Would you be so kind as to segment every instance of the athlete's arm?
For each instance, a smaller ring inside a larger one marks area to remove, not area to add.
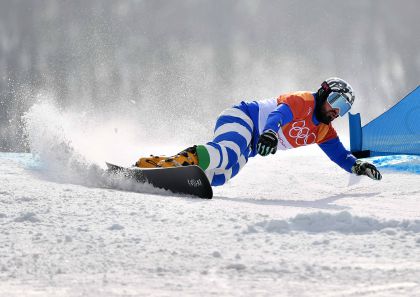
[[[280,127],[292,121],[293,117],[293,114],[290,108],[287,104],[279,104],[276,109],[269,114],[266,124],[263,130],[264,131],[271,130],[277,132],[278,132]]]
[[[338,137],[334,138],[319,144],[319,146],[325,153],[330,159],[342,168],[352,174],[352,168],[356,161],[356,159],[350,152],[346,150]]]
[[[280,104],[276,109],[269,114],[267,121],[262,133],[259,138],[257,146],[257,151],[259,155],[266,156],[270,154],[274,154],[276,152],[278,143],[278,136],[277,134],[281,126],[285,125],[293,119],[293,115],[289,106],[285,104]]]

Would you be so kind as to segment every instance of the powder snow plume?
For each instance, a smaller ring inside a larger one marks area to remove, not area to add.
[[[25,127],[29,146],[31,151],[39,160],[41,169],[50,177],[58,181],[80,183],[84,181],[93,182],[93,179],[86,179],[85,174],[98,169],[94,164],[93,160],[81,151],[80,141],[84,134],[82,117],[72,114],[62,112],[53,104],[49,102],[41,102],[34,105],[24,116]]]
[[[105,161],[114,161],[124,164],[135,159],[135,146],[129,135],[131,128],[129,124],[111,120],[107,121],[100,116],[92,114],[86,111],[80,112],[76,110],[62,110],[48,98],[44,99],[33,105],[23,117],[29,146],[32,154],[38,159],[40,170],[50,179],[61,182],[67,182],[92,186],[100,186],[105,182],[102,178]]]

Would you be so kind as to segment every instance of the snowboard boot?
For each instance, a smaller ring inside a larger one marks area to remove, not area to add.
[[[198,146],[194,146],[186,149],[182,151],[174,156],[165,158],[157,163],[157,167],[176,167],[194,165],[198,165],[198,158],[196,148]]]
[[[150,155],[150,157],[143,157],[138,160],[135,164],[136,167],[145,168],[152,168],[161,167],[157,165],[159,162],[168,158],[167,156],[158,156]]]

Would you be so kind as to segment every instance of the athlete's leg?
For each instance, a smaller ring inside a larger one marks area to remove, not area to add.
[[[238,173],[241,168],[245,165],[248,159],[250,143],[251,143],[254,124],[241,105],[224,110],[217,120],[215,128],[213,141],[209,142],[204,145],[197,146],[197,151],[200,165],[206,172],[212,185],[221,185]]]
[[[240,155],[238,162],[229,169],[221,168],[210,170],[206,170],[205,172],[212,186],[219,186],[224,184],[230,179],[237,175],[238,173],[244,166],[247,162],[248,158],[244,155]]]
[[[238,105],[223,111],[219,116],[216,122],[214,133],[214,139],[206,144],[190,147],[174,156],[170,157],[156,157],[140,158],[136,165],[140,167],[171,167],[193,165],[198,165],[205,171],[210,181],[213,186],[221,185],[236,175],[239,171],[247,162],[250,151],[250,146],[252,139],[254,124],[249,116],[245,105]]]

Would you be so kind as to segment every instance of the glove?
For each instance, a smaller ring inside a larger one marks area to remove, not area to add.
[[[261,134],[257,145],[257,149],[258,153],[262,156],[266,156],[270,154],[274,154],[276,152],[278,143],[278,138],[277,133],[270,129],[266,131]]]
[[[366,175],[372,179],[377,180],[381,180],[382,176],[378,169],[372,164],[369,163],[361,160],[356,160],[355,164],[354,164],[351,169],[354,174],[359,175]]]

